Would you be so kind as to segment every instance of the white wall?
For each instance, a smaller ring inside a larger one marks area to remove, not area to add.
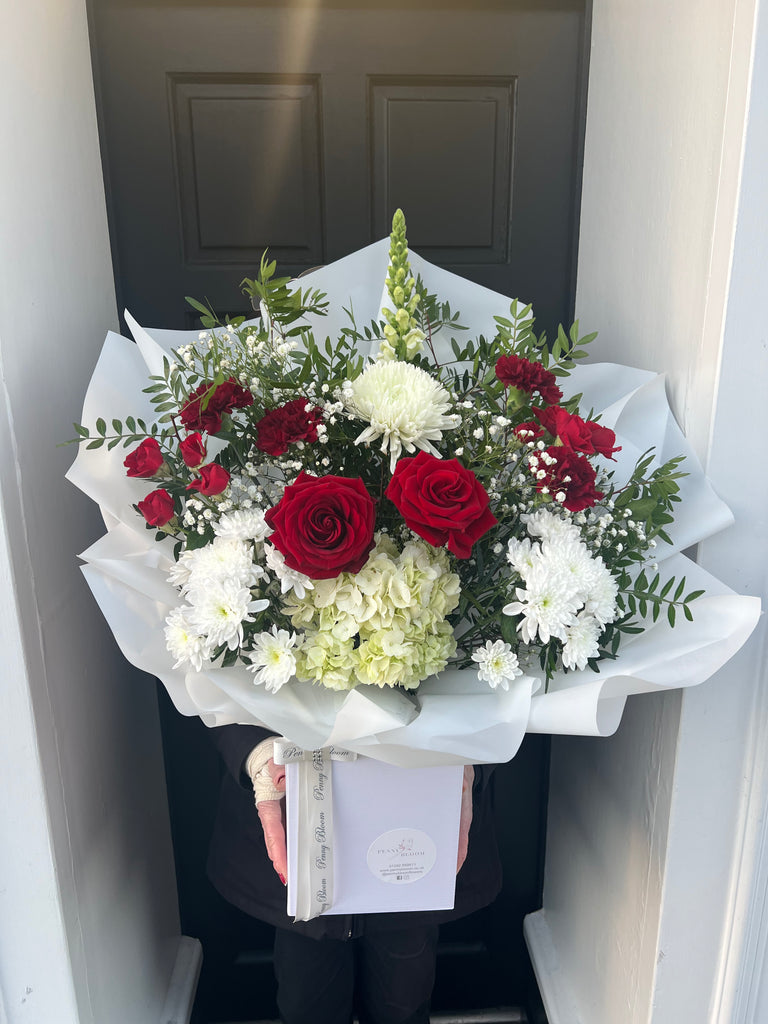
[[[0,986],[3,1020],[10,1024],[140,1024],[159,1019],[178,942],[178,924],[160,748],[153,684],[124,665],[79,574],[76,556],[97,534],[96,516],[86,499],[63,479],[74,450],[55,447],[70,432],[103,336],[116,320],[84,0],[2,2],[0,132],[4,147],[0,173],[0,620],[3,659],[0,725]]]
[[[756,3],[744,0],[654,0],[639,5],[624,0],[595,0],[580,239],[577,310],[583,329],[600,329],[595,356],[667,371],[671,398],[678,417],[708,465],[715,486],[738,514],[738,526],[701,548],[703,564],[737,589],[765,595],[764,516],[768,493],[765,473],[748,472],[755,429],[761,429],[765,359],[754,293],[742,301],[741,317],[728,300]],[[745,758],[762,642],[760,638],[713,680],[691,693],[631,699],[618,734],[610,740],[559,739],[554,742],[543,914],[535,924],[546,933],[566,1014],[552,1020],[593,1024],[679,1024],[761,1019],[731,1017],[724,986],[728,945],[741,926],[732,920],[732,900],[743,832]],[[766,225],[766,195],[756,191],[746,216]],[[741,259],[754,272],[754,253],[744,252]],[[726,310],[733,325],[724,338]],[[752,115],[765,118],[765,104]]]

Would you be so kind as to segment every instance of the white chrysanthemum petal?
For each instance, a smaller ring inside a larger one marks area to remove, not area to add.
[[[582,670],[587,667],[588,660],[597,656],[599,651],[598,644],[601,631],[601,626],[591,614],[581,612],[567,630],[562,655],[563,664],[565,668]]]
[[[274,624],[269,632],[262,632],[255,637],[253,649],[247,654],[252,664],[248,667],[253,671],[256,684],[264,684],[268,692],[276,692],[295,675],[296,669],[295,651],[299,638],[295,633],[279,630]]]
[[[271,532],[270,527],[266,524],[263,510],[253,508],[234,511],[223,514],[213,525],[214,532],[218,537],[236,540],[262,542]]]
[[[253,613],[264,610],[270,603],[265,600],[252,600],[250,589],[242,585],[234,579],[209,584],[208,588],[192,591],[189,595],[190,604],[189,619],[192,626],[202,635],[206,635],[212,648],[225,644],[230,650],[234,650],[243,643],[243,623],[253,621],[252,617]]]
[[[517,657],[509,644],[500,640],[493,642],[487,641],[484,647],[473,653],[472,658],[478,665],[478,680],[487,682],[493,689],[500,687],[505,690],[509,690],[509,683],[522,674]]]
[[[381,438],[382,451],[390,453],[390,470],[394,471],[397,460],[403,451],[412,452],[418,448],[440,457],[432,442],[441,440],[443,430],[455,428],[460,420],[449,412],[451,400],[445,388],[425,371],[409,363],[397,361],[381,361],[372,364],[355,380],[345,394],[345,404],[351,413],[370,424],[356,439],[356,444],[371,443]]]
[[[267,565],[275,574],[281,585],[281,593],[285,594],[293,590],[299,598],[305,598],[306,591],[314,589],[314,584],[310,578],[286,565],[284,555],[270,544],[265,546],[265,560]]]
[[[206,637],[199,634],[190,623],[188,615],[190,610],[188,606],[181,606],[173,609],[166,619],[165,634],[167,649],[176,660],[173,669],[177,668],[186,663],[190,663],[196,671],[201,671],[203,663],[209,660],[212,651]]]

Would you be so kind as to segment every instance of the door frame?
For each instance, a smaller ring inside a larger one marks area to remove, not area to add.
[[[667,839],[662,853],[661,896],[643,955],[656,966],[646,998],[647,1020],[662,1024],[683,1019],[676,1010],[700,980],[708,1006],[703,1021],[748,1024],[764,1006],[768,931],[764,892],[768,871],[766,823],[768,728],[764,712],[768,698],[762,634],[714,682],[684,696],[679,731],[673,728],[675,773],[661,780],[669,790]],[[101,936],[105,957],[119,925],[113,914],[93,921],[82,902],[83,894],[68,884],[79,849],[74,810],[83,798],[76,771],[52,772],[48,752],[51,736],[64,769],[84,758],[63,723],[52,719],[50,697],[57,680],[39,658],[52,639],[34,559],[36,519],[17,499],[15,490],[29,488],[37,467],[5,458],[0,477],[5,544],[0,547],[0,573],[4,582],[4,640],[16,657],[8,697],[24,742],[0,745],[0,772],[4,780],[3,816],[24,832],[23,858],[17,855],[13,912],[0,914],[0,1023],[44,1024],[53,1005],[62,1024],[84,1024],[99,1020],[134,1024],[163,1019],[165,995],[194,987],[194,956],[171,983],[168,958],[154,971],[135,968],[123,1008],[107,1015],[90,941]],[[739,140],[736,172],[726,159],[715,171],[718,177],[718,240],[729,239],[724,258],[699,269],[707,281],[707,324],[718,344],[706,363],[714,378],[711,402],[696,425],[716,481],[731,493],[734,473],[745,472],[720,425],[744,422],[743,365],[762,370],[754,252],[765,254],[766,199],[754,178],[750,146],[766,153],[759,122],[768,105],[765,77],[768,19],[756,0],[734,0],[727,111],[723,110],[724,138]],[[53,74],[43,84],[35,103],[14,107],[13,90],[5,90],[3,114],[22,112],[26,134],[37,142],[47,134],[48,167],[61,167],[62,152],[86,182],[101,180],[91,89],[62,90]],[[5,37],[10,50],[6,66],[19,82],[28,75],[28,53],[56,54],[62,69],[81,85],[88,63],[85,0],[41,0],[40,5],[15,7]],[[533,948],[543,992],[550,995],[550,1024],[602,1024],[577,1002],[585,984],[605,984],[604,977],[569,977],[575,954],[548,908],[546,889],[544,919],[552,944]],[[103,249],[103,225],[83,225],[84,252],[71,250],[67,236],[77,198],[63,194],[45,223],[31,222],[24,240],[24,258],[46,268],[54,262],[51,253],[83,272],[89,264],[88,241]],[[737,583],[763,562],[756,504],[743,501],[741,527],[701,546],[705,567]],[[708,865],[696,877],[714,879],[719,924],[710,935],[691,935],[687,915],[693,893],[685,874],[701,836],[716,838],[724,805],[736,809],[733,835],[704,849]],[[90,305],[92,330],[112,301],[111,283],[97,276],[98,296],[56,290],[54,309],[62,321],[81,301]],[[15,200],[33,210],[38,199],[34,181],[25,181],[23,165],[6,169]],[[137,943],[180,942],[154,919],[131,921]],[[166,836],[150,834],[159,887],[174,875]],[[51,124],[67,124],[65,113],[89,141],[78,154],[62,146],[64,132],[51,131]],[[27,421],[2,417],[4,452],[17,452]],[[705,963],[715,965],[714,975],[690,977],[690,940],[704,943]],[[16,238],[0,243],[0,268],[10,269],[20,258]],[[0,321],[0,354],[27,342],[22,333],[11,337]],[[720,714],[740,728],[752,721],[751,730],[723,739]],[[61,533],[61,543],[79,551],[78,529],[74,525]],[[27,396],[13,390],[6,395],[9,412],[18,411]],[[55,937],[41,958],[30,959],[43,934]],[[755,85],[751,119],[746,112],[756,44]],[[15,296],[20,306],[39,298],[31,284],[27,293]],[[600,82],[591,74],[590,106],[599,98]],[[689,368],[696,368],[696,341],[686,350]],[[716,797],[710,801],[701,780],[716,782]],[[700,748],[717,749],[716,771]],[[618,0],[601,0],[596,9],[615,9]],[[693,167],[692,183],[713,171]],[[582,253],[579,281],[591,270]],[[118,803],[114,813],[130,818],[131,809]],[[74,610],[69,612],[73,638],[79,624]],[[627,115],[614,103],[613,118]],[[741,167],[746,129],[747,162]],[[559,826],[550,820],[550,842]],[[78,679],[70,678],[76,701]],[[48,502],[57,487],[50,482]]]

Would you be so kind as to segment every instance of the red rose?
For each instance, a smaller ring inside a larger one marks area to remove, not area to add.
[[[539,364],[514,355],[499,357],[495,367],[495,372],[498,379],[507,387],[513,387],[529,395],[537,392],[547,404],[556,404],[562,399],[562,393],[556,383],[556,376]]]
[[[422,451],[416,457],[400,459],[385,493],[402,514],[407,526],[434,546],[447,545],[449,550],[460,558],[469,558],[473,544],[498,522],[490,510],[488,495],[475,474],[461,465],[456,459],[442,460]]]
[[[253,396],[249,390],[240,386],[232,377],[216,386],[206,380],[191,393],[179,412],[180,419],[187,430],[194,431],[205,431],[212,435],[218,433],[221,428],[223,415],[231,413],[235,408],[242,408],[253,404]]]
[[[154,476],[160,468],[164,460],[159,444],[154,438],[150,437],[140,443],[138,447],[128,454],[124,461],[128,477],[146,478]]]
[[[322,422],[322,408],[314,407],[307,411],[307,398],[297,398],[268,412],[256,423],[258,433],[257,448],[271,456],[279,456],[285,453],[289,445],[300,441],[314,443],[318,440],[317,425]]]
[[[578,512],[590,507],[605,496],[595,488],[596,472],[587,458],[562,446],[551,446],[545,451],[554,461],[548,465],[542,460],[538,459],[538,468],[545,470],[545,476],[536,482],[536,488],[540,493],[545,489],[553,498],[559,492],[565,493],[564,507],[572,512]],[[538,458],[535,453],[532,458]]]
[[[302,471],[294,484],[286,487],[280,502],[266,513],[265,520],[274,531],[268,540],[284,555],[287,566],[315,579],[333,578],[344,572],[356,573],[362,568],[374,543],[375,506],[361,479],[335,476],[313,477]]]
[[[184,462],[187,467],[194,469],[201,465],[205,460],[207,452],[206,446],[203,441],[202,436],[198,431],[189,435],[179,442],[179,448]]]
[[[155,527],[161,527],[170,521],[174,515],[174,500],[166,490],[161,488],[152,492],[139,502],[137,507],[149,525]]]
[[[200,477],[189,484],[186,490],[196,490],[206,496],[214,496],[223,492],[229,484],[230,478],[229,472],[217,463],[211,463],[200,468]]]

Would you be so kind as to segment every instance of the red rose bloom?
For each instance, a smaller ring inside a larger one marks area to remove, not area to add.
[[[137,507],[149,525],[155,527],[161,527],[170,521],[174,515],[174,500],[166,490],[161,488],[154,491],[147,495],[145,499],[139,502]]]
[[[294,484],[286,487],[280,502],[266,513],[265,520],[274,531],[268,540],[284,555],[288,567],[315,579],[333,578],[344,572],[356,573],[363,567],[373,546],[375,511],[374,503],[360,478],[346,478],[337,476],[313,477],[302,471]]]
[[[545,477],[536,481],[536,488],[540,493],[546,488],[548,493],[553,497],[560,491],[566,495],[562,505],[571,512],[578,512],[590,507],[605,496],[595,488],[596,472],[587,458],[562,446],[551,446],[545,450],[549,456],[555,460],[551,465],[546,465],[541,459],[538,466],[546,471]]]
[[[160,468],[164,460],[160,447],[156,439],[149,437],[140,443],[137,448],[128,454],[124,461],[128,477],[145,478],[154,476]]]
[[[249,390],[240,386],[232,377],[217,386],[208,381],[204,381],[192,392],[181,408],[179,414],[181,421],[188,431],[205,431],[212,435],[218,433],[221,428],[223,415],[231,413],[235,408],[243,408],[253,404],[253,396]]]
[[[556,404],[562,399],[562,393],[556,383],[556,376],[539,364],[514,355],[499,357],[495,367],[495,372],[498,379],[507,387],[513,387],[528,394],[538,393],[547,404]]]
[[[229,484],[230,478],[229,472],[217,463],[211,463],[200,468],[200,477],[189,484],[186,490],[196,490],[206,496],[214,496],[223,492]]]
[[[192,469],[196,468],[202,464],[206,458],[207,450],[200,433],[196,432],[189,435],[179,442],[179,447],[182,458],[186,466]]]
[[[259,436],[255,447],[272,456],[279,456],[285,453],[289,444],[300,442],[316,442],[318,438],[317,427],[322,421],[322,408],[314,407],[307,411],[307,398],[297,398],[268,412],[255,424]]]
[[[416,457],[400,459],[385,493],[402,514],[407,526],[434,546],[447,545],[449,550],[460,558],[469,558],[473,544],[498,522],[489,509],[489,498],[478,478],[455,459],[442,460],[422,451]]]

